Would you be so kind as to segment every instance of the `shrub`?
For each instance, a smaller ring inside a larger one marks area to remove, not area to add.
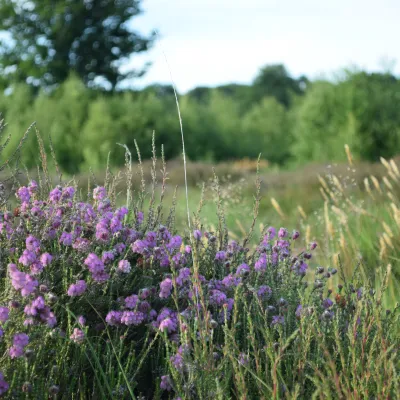
[[[155,205],[154,190],[150,193],[149,206],[144,207],[145,187],[133,198],[128,184],[127,206],[116,207],[121,200],[113,190],[115,182],[107,176],[105,185],[90,190],[87,198],[80,195],[73,183],[52,187],[48,178],[19,187],[16,192],[19,204],[13,211],[6,205],[0,215],[0,297],[1,347],[0,391],[21,399],[25,395],[37,399],[59,396],[66,399],[97,398],[173,398],[177,399],[240,398],[306,398],[312,395],[342,398],[393,398],[400,388],[397,377],[399,341],[397,308],[386,312],[380,305],[382,292],[375,293],[357,272],[333,291],[327,286],[338,270],[320,266],[310,271],[309,262],[317,244],[311,243],[296,254],[292,254],[292,242],[298,239],[299,233],[271,227],[266,230],[255,248],[250,250],[251,230],[242,243],[229,242],[223,212],[217,199],[219,225],[215,232],[204,231],[198,212],[186,232],[175,232],[173,207],[164,218],[162,204]],[[132,174],[128,165],[128,182]]]

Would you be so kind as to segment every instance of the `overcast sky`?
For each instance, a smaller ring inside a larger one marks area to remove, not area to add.
[[[176,85],[182,93],[198,85],[212,86],[232,82],[249,83],[263,65],[274,63],[284,63],[293,76],[304,74],[311,77],[330,76],[341,68],[354,65],[371,70],[382,70],[383,66],[394,65],[393,71],[400,74],[400,0],[199,0],[143,0],[144,14],[133,19],[133,27],[144,33],[157,29],[162,37],[160,41],[168,59]],[[145,61],[152,61],[152,66],[146,76],[137,83],[141,85],[157,82],[170,83],[169,72],[160,45],[155,45],[153,50],[140,57],[136,56],[132,63],[139,65]]]

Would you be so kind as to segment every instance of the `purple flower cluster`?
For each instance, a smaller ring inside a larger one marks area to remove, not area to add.
[[[14,335],[13,340],[13,344],[10,348],[9,350],[9,354],[11,358],[17,358],[23,356],[24,352],[24,348],[28,345],[29,341],[29,336],[24,333],[19,333]]]

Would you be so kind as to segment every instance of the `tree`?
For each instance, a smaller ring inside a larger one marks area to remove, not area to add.
[[[89,86],[102,85],[114,89],[116,85],[125,79],[141,75],[145,70],[137,71],[132,69],[126,72],[121,72],[121,64],[127,61],[132,54],[146,51],[154,40],[154,34],[146,37],[130,29],[131,19],[141,12],[140,6],[141,0],[33,0],[26,1],[15,0],[0,0],[0,31],[6,31],[6,38],[0,42],[0,74],[5,82],[10,82],[10,78],[37,86],[49,86],[62,83],[72,71]]]
[[[277,101],[287,107],[291,106],[291,97],[294,95],[303,95],[308,84],[308,80],[304,75],[297,79],[292,78],[284,66],[280,64],[276,65],[269,65],[261,69],[258,75],[253,82],[253,95],[254,101],[258,102],[264,97],[270,96],[275,97]]]
[[[257,158],[261,152],[262,158],[274,163],[283,165],[290,158],[290,147],[292,144],[292,135],[288,113],[282,104],[272,97],[266,97],[259,104],[255,104],[244,116],[242,120],[243,142],[242,146],[246,149],[248,157]]]

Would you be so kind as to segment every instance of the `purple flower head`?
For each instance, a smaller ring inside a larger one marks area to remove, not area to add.
[[[264,252],[256,262],[254,267],[255,271],[260,272],[262,272],[266,270],[267,260],[267,258]]]
[[[13,344],[14,346],[18,346],[23,348],[27,346],[29,342],[29,336],[24,333],[18,333],[13,336]]]
[[[171,250],[175,249],[179,249],[182,244],[182,239],[179,235],[172,237],[169,243],[167,244],[167,248]]]
[[[300,319],[302,315],[303,311],[303,307],[301,304],[297,306],[295,314],[298,319]]]
[[[38,252],[39,248],[40,250],[40,244],[41,246],[40,240],[31,235],[29,235],[26,239],[26,249],[31,251],[34,252]]]
[[[107,195],[106,190],[104,187],[99,187],[98,185],[93,191],[93,199],[99,201],[100,201],[105,199]]]
[[[178,353],[175,355],[170,357],[170,360],[172,364],[178,371],[182,371],[184,367],[184,361],[182,355],[179,353]]]
[[[130,296],[125,298],[125,306],[130,309],[134,309],[138,303],[139,301],[139,297],[136,295],[132,295]]]
[[[300,234],[298,231],[293,231],[292,235],[292,239],[295,240],[299,238]]]
[[[35,253],[36,252],[30,251],[32,250],[25,249],[22,254],[18,261],[23,265],[25,266],[29,266],[35,261],[37,257]]]
[[[83,280],[78,280],[75,284],[71,284],[68,290],[67,294],[71,297],[79,296],[83,294],[85,291],[87,287],[86,282]]]
[[[165,376],[161,376],[161,380],[160,387],[162,390],[172,391],[171,380],[169,376],[170,375],[163,375]]]
[[[25,277],[26,277],[26,281],[24,286],[21,290],[21,295],[24,297],[29,295],[35,290],[38,285],[38,281],[28,274],[26,274]]]
[[[72,244],[73,239],[72,234],[67,232],[63,232],[60,237],[59,242],[65,246],[71,246]]]
[[[272,319],[271,325],[275,326],[276,325],[283,325],[284,323],[284,316],[276,315],[277,316],[273,316]]]
[[[288,231],[284,228],[281,227],[279,230],[278,235],[279,238],[284,238],[288,235]]]
[[[315,242],[311,242],[310,245],[310,250],[313,250],[317,247],[317,243]]]
[[[80,344],[84,342],[85,336],[84,332],[78,328],[74,328],[73,332],[70,336],[70,339],[74,342],[78,344]]]
[[[244,353],[240,353],[239,356],[239,364],[244,365],[242,366],[247,366],[249,363],[249,357],[248,355]]]
[[[137,212],[136,216],[136,220],[139,225],[143,222],[144,218],[144,216],[143,212],[139,211],[140,212]]]
[[[52,262],[53,256],[48,253],[43,253],[40,257],[40,262],[41,262],[43,266],[48,266]]]
[[[123,273],[129,273],[131,270],[131,264],[126,260],[120,260],[118,264],[118,271],[122,272]]]
[[[239,265],[236,271],[236,275],[242,275],[250,272],[250,267],[245,263],[241,263],[243,264]]]
[[[139,325],[144,321],[145,317],[145,316],[142,312],[138,311],[123,311],[121,319],[121,323],[122,323],[129,326],[130,325]]]
[[[28,185],[28,190],[30,195],[32,195],[37,192],[38,188],[38,185],[36,181],[35,180],[31,180]]]
[[[269,286],[265,285],[261,285],[257,291],[257,293],[258,297],[266,299],[270,298],[272,294],[272,290]]]
[[[24,351],[23,347],[18,346],[14,345],[13,346],[9,348],[9,355],[11,359],[22,357],[24,353]]]
[[[269,241],[273,239],[274,239],[274,238],[276,234],[276,229],[274,227],[270,226],[267,230],[267,233],[265,237],[266,240]]]
[[[90,246],[90,242],[88,239],[79,237],[77,238],[76,238],[72,246],[75,250],[77,250],[81,252],[87,252]]]
[[[218,306],[222,306],[227,300],[227,298],[226,294],[218,290],[213,290],[211,291],[210,300],[210,304]]]
[[[105,264],[107,264],[114,260],[115,256],[113,252],[114,251],[104,251],[102,255],[102,262]]]
[[[81,315],[78,317],[78,321],[79,325],[83,327],[85,325],[86,321],[85,317]]]
[[[235,286],[235,287],[241,282],[241,278],[239,277],[234,276],[231,274],[228,275],[222,279],[221,283],[227,288],[229,288]]]
[[[136,240],[131,246],[133,252],[136,253],[144,255],[145,253],[148,249],[148,242],[145,240]]]
[[[106,319],[105,319],[108,325],[113,326],[117,325],[121,323],[122,312],[118,311],[111,311],[107,314]]]
[[[202,232],[199,230],[194,230],[193,235],[195,240],[200,240],[202,236]]]
[[[33,307],[38,310],[41,310],[45,308],[45,302],[43,297],[42,296],[38,296],[37,298],[32,301],[32,307]]]
[[[5,323],[9,318],[9,308],[5,307],[0,307],[0,322]]]
[[[43,264],[39,261],[35,261],[31,264],[30,269],[30,270],[33,275],[37,275],[41,273],[43,270]]]
[[[9,384],[4,380],[4,377],[2,373],[0,371],[0,395],[6,393],[9,388]]]
[[[182,286],[183,284],[184,283],[189,280],[191,272],[189,268],[182,268],[179,272],[179,274],[177,278],[176,277],[176,282],[178,286]]]
[[[59,202],[62,196],[62,191],[57,187],[50,192],[49,197],[49,198],[52,203],[56,203]]]
[[[22,203],[27,203],[30,201],[30,197],[31,197],[28,189],[24,186],[19,188],[16,194],[19,199],[21,202]]]
[[[172,280],[169,278],[165,278],[160,284],[160,290],[159,297],[162,298],[167,298],[170,296],[172,288]]]
[[[333,302],[330,298],[325,298],[327,299],[324,299],[322,304],[325,309],[329,309],[331,306],[332,308]]]
[[[226,252],[224,251],[219,251],[216,253],[215,260],[218,261],[225,261],[226,257]]]
[[[114,246],[114,250],[116,253],[120,255],[121,254],[125,251],[126,247],[127,246],[123,243],[119,243]]]
[[[170,333],[176,330],[176,322],[175,322],[169,317],[168,317],[161,321],[161,322],[159,325],[159,330],[165,332],[163,331],[167,331],[169,333]]]

